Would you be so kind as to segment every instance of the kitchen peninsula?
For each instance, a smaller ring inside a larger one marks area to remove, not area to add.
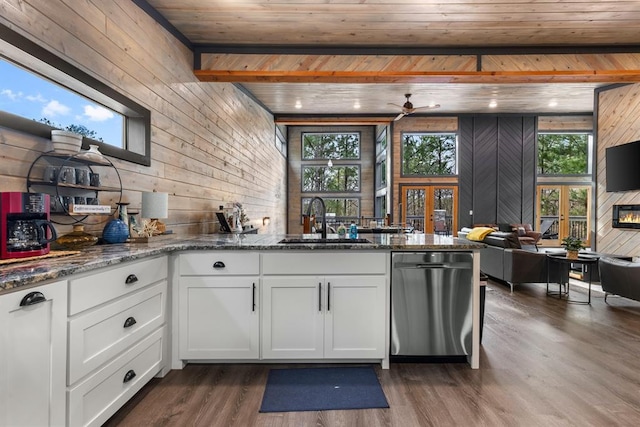
[[[42,396],[43,407],[51,408],[57,404],[67,408],[67,425],[99,425],[135,394],[150,378],[180,368],[190,361],[229,362],[288,361],[377,362],[389,368],[391,255],[395,252],[465,252],[473,254],[472,329],[471,350],[467,359],[474,370],[479,367],[479,251],[482,245],[446,236],[415,234],[366,234],[369,243],[355,243],[331,234],[325,243],[307,243],[311,235],[216,235],[180,236],[154,243],[93,246],[76,255],[10,264],[0,268],[0,320],[4,323],[3,340],[10,340],[6,329],[42,327],[48,344],[35,352],[40,358],[47,356],[51,370],[38,376],[39,381],[48,381],[49,388],[33,383],[28,385],[17,377],[0,378],[0,383],[33,395],[33,389],[52,390],[52,395]],[[44,297],[47,314],[39,316],[27,326],[13,315],[22,310],[36,313],[38,304],[17,310],[24,297],[39,292]],[[3,362],[19,373],[22,362],[15,360]],[[33,352],[23,345],[23,352]]]

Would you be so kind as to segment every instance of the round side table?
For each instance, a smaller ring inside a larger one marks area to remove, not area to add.
[[[589,273],[588,288],[588,301],[574,300],[569,298],[569,272],[571,264],[590,265],[595,265],[598,261],[598,257],[593,255],[585,256],[580,256],[576,259],[568,259],[565,254],[561,254],[547,253],[547,295],[556,296],[556,294],[560,300],[565,296],[567,302],[579,304],[590,304],[591,298],[591,276]],[[557,292],[549,290],[551,266],[555,263],[562,267],[567,266],[566,271],[566,275],[564,275],[564,267],[562,270],[562,277],[559,279],[564,283],[558,283],[558,290]],[[563,286],[566,286],[564,293],[562,290]]]

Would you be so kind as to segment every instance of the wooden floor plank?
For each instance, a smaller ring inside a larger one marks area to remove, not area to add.
[[[171,371],[164,379],[154,379],[104,425],[109,426],[256,426],[273,427],[296,426],[526,426],[640,426],[640,303],[619,297],[608,297],[608,305],[600,292],[592,293],[592,305],[578,305],[546,296],[544,284],[521,284],[512,294],[507,286],[490,281],[487,287],[485,322],[479,370],[472,370],[465,364],[408,364],[392,363],[389,370],[375,368],[391,408],[387,409],[274,413],[258,413],[271,364],[189,364],[182,370]],[[586,289],[571,287],[572,298],[586,298]]]

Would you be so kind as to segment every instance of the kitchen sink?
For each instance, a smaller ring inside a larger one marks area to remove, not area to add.
[[[349,238],[286,238],[279,241],[278,243],[283,244],[369,244],[373,243],[369,240],[364,238],[357,238],[353,239]]]

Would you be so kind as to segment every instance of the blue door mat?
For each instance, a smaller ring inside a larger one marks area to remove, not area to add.
[[[261,407],[259,412],[279,412],[336,410],[379,408],[388,408],[389,406],[373,367],[336,367],[334,368],[314,368],[270,369]]]

